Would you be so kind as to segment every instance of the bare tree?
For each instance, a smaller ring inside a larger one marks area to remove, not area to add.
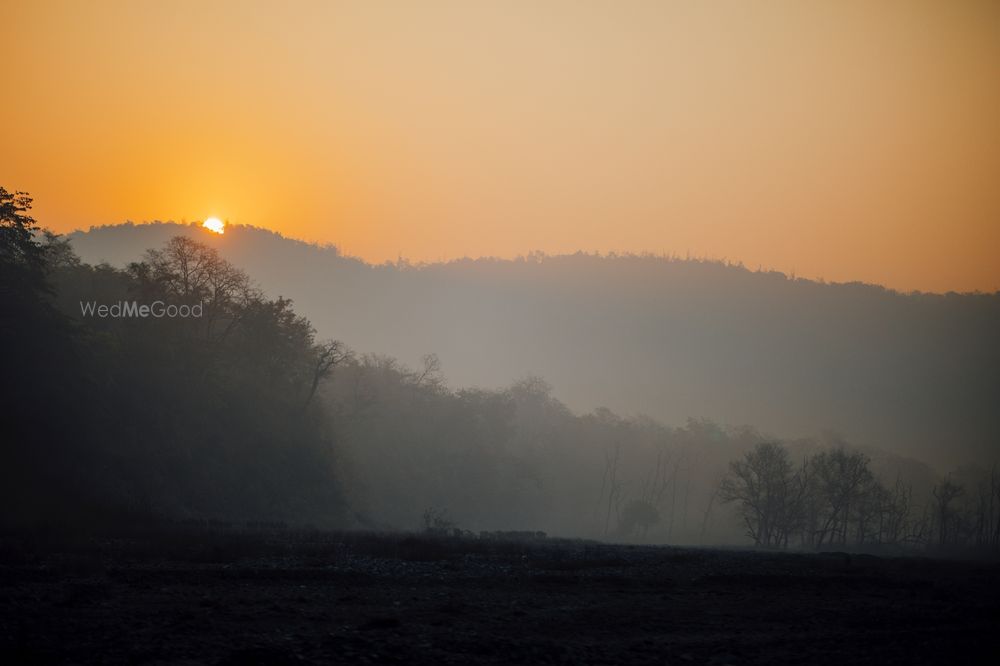
[[[821,514],[816,543],[821,547],[825,542],[846,544],[852,519],[856,519],[860,513],[864,495],[871,487],[874,480],[869,467],[869,459],[862,453],[848,451],[842,447],[828,451],[824,451],[813,458]]]
[[[958,519],[957,513],[952,503],[965,492],[964,487],[948,478],[944,479],[933,489],[932,493],[935,500],[935,516],[937,521],[938,545],[945,545],[958,542],[958,532],[955,524]]]
[[[248,304],[261,297],[259,290],[253,286],[247,274],[221,258],[216,250],[184,236],[175,236],[164,247],[147,251],[144,261],[129,265],[129,273],[146,288],[161,291],[163,295],[188,304],[200,303],[204,306],[203,335],[211,342],[220,344],[228,338],[246,313]]]
[[[310,388],[303,406],[308,406],[313,398],[321,381],[329,376],[335,368],[351,359],[353,354],[342,341],[327,341],[317,347],[315,363],[313,370]]]
[[[607,496],[606,511],[604,523],[604,535],[607,536],[609,532],[612,510],[618,515],[624,492],[624,484],[618,478],[621,450],[621,443],[617,442],[605,451],[605,466],[599,502],[603,505],[605,492]]]
[[[757,545],[772,547],[786,546],[790,534],[802,521],[803,498],[807,485],[802,477],[802,471],[794,471],[787,450],[778,443],[764,442],[758,444],[740,460],[731,463],[729,473],[720,484],[719,495],[724,502],[738,502],[741,516],[747,529],[747,533]]]
[[[625,504],[620,515],[618,533],[624,537],[639,536],[642,540],[647,537],[649,528],[660,521],[659,511],[649,501],[641,499],[633,499]]]
[[[424,386],[436,389],[441,388],[443,383],[440,360],[436,354],[431,353],[423,356],[422,361],[423,367],[421,371],[415,375],[414,384],[419,387]]]

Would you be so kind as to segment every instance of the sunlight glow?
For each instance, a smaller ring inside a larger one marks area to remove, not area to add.
[[[203,227],[213,232],[220,234],[225,234],[225,223],[215,217],[209,217],[203,223]]]

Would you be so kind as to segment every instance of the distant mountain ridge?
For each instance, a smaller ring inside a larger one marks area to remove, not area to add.
[[[972,460],[990,462],[1000,455],[1000,294],[904,294],[865,284],[827,284],[715,262],[628,255],[534,256],[512,260],[470,259],[422,265],[372,265],[340,254],[335,248],[294,241],[260,228],[230,226],[222,237],[193,225],[159,223],[97,227],[67,235],[85,262],[123,265],[178,234],[196,237],[248,272],[270,294],[294,298],[297,310],[309,317],[322,336],[340,338],[359,351],[390,354],[414,365],[424,353],[437,352],[452,386],[501,386],[528,375],[539,375],[554,385],[555,395],[577,410],[605,406],[625,414],[645,413],[671,424],[702,416],[733,424],[752,424],[767,432],[798,437],[831,428],[856,442],[939,463]]]

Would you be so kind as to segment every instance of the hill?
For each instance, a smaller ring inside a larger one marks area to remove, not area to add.
[[[689,417],[707,417],[733,424],[753,424],[765,431],[795,437],[832,429],[855,443],[922,459],[949,469],[962,462],[995,460],[1000,436],[1000,294],[903,294],[866,284],[829,284],[717,262],[646,256],[531,256],[513,260],[471,259],[424,265],[372,265],[340,254],[335,248],[311,245],[256,228],[235,226],[219,237],[192,225],[160,223],[98,227],[68,236],[84,261],[123,265],[176,234],[191,235],[218,248],[224,257],[249,272],[269,294],[290,297],[324,337],[340,338],[359,351],[387,353],[415,366],[424,353],[436,353],[453,385],[496,387],[530,375],[542,376],[554,386],[554,394],[576,410],[605,406],[625,414],[644,413],[669,423],[682,423]]]

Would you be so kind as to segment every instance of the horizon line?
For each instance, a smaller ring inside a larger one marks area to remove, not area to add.
[[[338,257],[355,261],[374,268],[387,267],[421,269],[463,262],[489,261],[504,262],[526,261],[533,258],[552,259],[575,257],[581,255],[598,259],[634,258],[721,265],[725,267],[742,269],[752,274],[769,275],[779,275],[791,282],[806,282],[828,286],[865,286],[904,296],[946,296],[950,295],[973,296],[994,296],[1000,294],[1000,286],[989,292],[977,289],[970,291],[928,291],[919,289],[903,290],[880,283],[861,280],[838,281],[828,280],[821,276],[809,277],[798,275],[794,268],[790,271],[760,265],[755,269],[749,267],[741,260],[734,260],[706,255],[694,255],[689,251],[684,255],[674,252],[646,250],[580,250],[552,253],[542,250],[532,250],[513,256],[488,255],[451,257],[432,260],[413,260],[400,253],[395,261],[388,259],[378,262],[346,252],[342,246],[334,242],[313,240],[292,236],[267,227],[225,220],[226,228],[245,229],[265,232],[285,240],[309,246],[321,250],[334,250]],[[69,236],[75,234],[86,234],[96,230],[131,227],[170,225],[201,230],[202,221],[183,218],[179,220],[145,220],[138,222],[131,220],[115,223],[92,225],[87,229],[78,228],[57,236]],[[217,243],[222,236],[218,234],[210,235],[205,238],[216,238]]]

